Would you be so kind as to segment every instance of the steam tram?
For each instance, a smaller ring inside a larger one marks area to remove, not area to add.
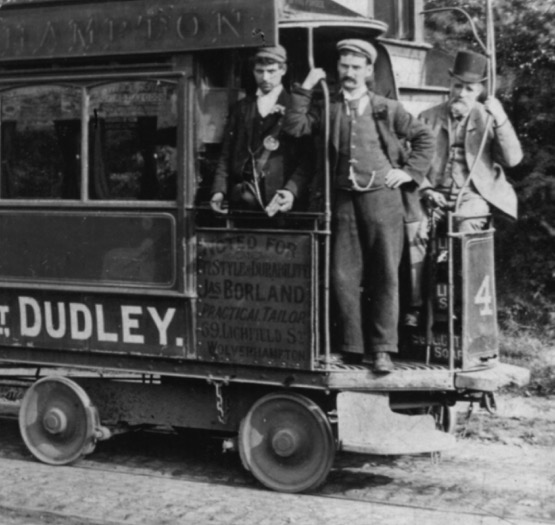
[[[330,312],[327,271],[329,220],[325,210],[297,212],[272,220],[262,216],[214,218],[207,206],[210,179],[219,151],[227,107],[251,87],[247,60],[255,46],[280,42],[291,51],[290,81],[303,78],[311,60],[334,72],[333,42],[349,36],[373,40],[379,51],[376,89],[413,105],[429,103],[445,92],[440,88],[397,87],[395,63],[404,69],[415,53],[424,56],[425,45],[384,37],[388,24],[356,13],[332,1],[292,0],[257,2],[249,0],[72,2],[63,0],[11,0],[0,6],[0,360],[3,391],[23,391],[18,414],[22,437],[32,455],[51,465],[66,465],[93,451],[97,442],[132,428],[164,426],[203,429],[221,435],[227,448],[238,450],[244,465],[267,488],[289,492],[312,491],[324,482],[338,450],[378,454],[402,454],[441,450],[453,445],[453,407],[457,400],[481,400],[509,381],[526,381],[526,372],[499,362],[496,326],[492,230],[464,236],[453,234],[437,241],[438,268],[433,297],[434,323],[405,335],[394,373],[380,377],[364,366],[343,364],[333,359],[333,317]]]

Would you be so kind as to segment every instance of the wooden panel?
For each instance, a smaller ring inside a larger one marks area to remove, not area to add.
[[[223,232],[219,233],[203,233],[199,236],[198,255],[198,292],[197,333],[199,357],[204,360],[281,367],[306,368],[310,366],[313,341],[311,308],[313,291],[312,250],[311,237],[307,235],[264,233]]]
[[[47,283],[119,286],[135,286],[169,288],[176,283],[175,245],[175,218],[167,213],[143,213],[45,212],[3,211],[0,215],[0,282]]]

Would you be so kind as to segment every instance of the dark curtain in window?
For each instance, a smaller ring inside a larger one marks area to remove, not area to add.
[[[63,161],[63,175],[61,187],[61,195],[63,199],[79,199],[80,195],[80,129],[80,120],[66,120],[64,121],[55,121],[55,130],[59,146]]]
[[[3,198],[11,198],[13,194],[13,177],[11,169],[11,163],[13,155],[13,143],[16,130],[16,122],[3,122],[1,128],[1,169],[0,196]]]
[[[160,188],[157,176],[157,167],[155,154],[155,150],[157,126],[157,117],[139,117],[137,123],[137,129],[139,142],[144,163],[140,186],[139,199],[144,200],[150,200],[158,198]]]
[[[99,199],[103,200],[111,198],[106,167],[104,148],[106,132],[105,131],[105,121],[97,116],[95,110],[95,116],[90,125],[90,138],[91,136],[89,159],[90,166],[89,189],[89,197],[93,199]]]

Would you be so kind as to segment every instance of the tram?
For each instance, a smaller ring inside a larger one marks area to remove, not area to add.
[[[510,382],[527,382],[526,371],[500,363],[495,312],[493,229],[469,235],[449,235],[435,243],[438,265],[433,291],[434,324],[402,335],[403,345],[393,373],[379,376],[363,365],[346,364],[333,359],[333,315],[330,310],[327,270],[329,219],[324,209],[312,208],[271,219],[258,215],[214,217],[208,205],[208,189],[220,148],[228,106],[251,88],[247,60],[256,46],[280,43],[290,50],[290,81],[303,78],[311,60],[334,71],[333,45],[339,38],[356,37],[374,41],[379,51],[375,89],[411,104],[428,104],[446,92],[440,87],[398,88],[395,67],[404,71],[409,58],[427,47],[385,36],[388,25],[330,0],[120,0],[116,1],[10,0],[0,5],[0,373],[3,389],[20,389],[19,425],[27,449],[40,461],[54,465],[67,465],[94,451],[96,443],[128,430],[153,427],[206,430],[223,437],[225,448],[238,451],[245,467],[267,488],[287,492],[313,491],[325,481],[337,451],[383,454],[423,453],[453,447],[454,404],[459,400],[488,401],[498,388]]]

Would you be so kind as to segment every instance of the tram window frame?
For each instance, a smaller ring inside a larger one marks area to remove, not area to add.
[[[23,206],[72,207],[78,206],[95,207],[142,208],[149,207],[176,208],[183,197],[184,177],[186,173],[185,159],[190,152],[184,150],[189,142],[183,139],[192,127],[188,121],[191,117],[184,110],[188,94],[185,71],[161,72],[136,72],[132,74],[115,72],[84,75],[68,72],[60,76],[48,75],[33,75],[28,78],[0,79],[0,107],[3,94],[27,88],[55,88],[60,87],[79,90],[81,102],[79,120],[81,140],[78,155],[79,168],[77,174],[79,191],[75,198],[43,198],[39,196],[9,198],[2,190],[6,175],[2,148],[0,146],[0,207],[17,205]],[[99,86],[119,83],[117,82],[152,82],[164,85],[172,84],[175,97],[175,142],[174,151],[175,169],[174,196],[170,198],[143,199],[133,198],[126,199],[102,198],[95,198],[89,189],[93,164],[91,145],[94,138],[91,128],[92,119],[90,113],[90,93]],[[3,126],[2,111],[0,111],[0,126]]]

